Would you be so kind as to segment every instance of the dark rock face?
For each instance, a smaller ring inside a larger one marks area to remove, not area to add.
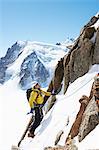
[[[92,51],[93,46],[92,42],[88,39],[85,39],[81,45],[81,47],[76,49],[71,53],[69,65],[70,77],[70,81],[72,82],[79,77],[83,75],[87,72],[88,72],[89,68],[90,64],[91,66]]]
[[[82,122],[80,127],[78,137],[80,143],[94,128],[98,125],[99,121],[99,117],[97,113],[98,109],[98,108],[94,99],[94,95],[93,97],[90,101],[83,115],[83,117]]]
[[[99,14],[97,17],[95,16],[92,17],[88,23],[84,26],[85,28],[91,26],[95,24],[99,18]]]
[[[0,76],[0,83],[3,84],[5,80],[5,77],[4,79],[5,75],[5,72],[7,68],[8,67],[6,67],[2,65],[0,65],[0,73],[1,71]]]
[[[80,143],[92,130],[94,130],[97,125],[98,125],[99,121],[98,110],[98,106],[95,101],[94,92],[94,83],[93,81],[92,87],[90,92],[90,96],[88,97],[84,95],[83,95],[79,101],[81,104],[79,111],[73,124],[71,128],[67,138],[66,137],[66,141],[67,143],[68,139],[70,135],[72,139],[76,136],[78,135],[78,139]]]
[[[64,75],[64,65],[63,64],[64,60],[62,57],[60,61],[58,61],[58,63],[55,69],[54,76],[51,81],[50,83],[47,91],[53,92],[51,91],[55,90],[53,91],[57,92],[57,90],[61,87],[61,83],[63,79]]]
[[[66,92],[69,85],[70,80],[70,76],[69,65],[70,57],[71,51],[69,54],[64,57],[64,94]]]
[[[59,88],[63,79],[64,73],[63,59],[61,57],[61,59],[58,63],[55,70],[53,81],[53,85],[54,91],[57,91]]]
[[[94,63],[99,64],[99,26],[96,34],[96,39],[94,51],[93,58],[93,64],[96,64]]]
[[[82,121],[82,117],[85,110],[88,104],[89,100],[89,98],[87,96],[83,95],[79,101],[81,104],[79,111],[73,124],[66,140],[67,143],[69,135],[71,135],[72,140],[75,136],[77,136],[78,135],[80,126]]]
[[[0,83],[2,84],[7,80],[8,80],[10,76],[9,74],[6,79],[6,71],[10,64],[12,64],[19,56],[21,52],[21,48],[23,47],[20,47],[17,43],[17,42],[10,48],[8,48],[8,50],[5,56],[6,57],[1,58],[0,61]]]
[[[21,78],[20,83],[21,87],[26,88],[27,85],[33,81],[36,81],[40,83],[41,85],[41,83],[45,83],[48,77],[49,77],[49,73],[46,69],[44,65],[41,63],[36,54],[35,51],[34,52],[25,58],[21,66],[20,76]]]
[[[99,17],[93,17],[85,27],[84,25],[84,29],[81,32],[79,37],[78,38],[75,42],[70,51],[64,58],[64,93],[65,93],[69,85],[69,83],[71,83],[77,79],[79,77],[80,77],[86,73],[87,73],[91,65],[95,64],[99,64],[99,28],[95,29],[94,27],[90,27],[99,20]],[[92,39],[92,38],[94,35],[94,43]]]
[[[55,70],[53,79],[52,79],[50,83],[47,91],[52,92],[54,89],[54,92],[58,94],[62,87],[62,83],[61,85],[64,75],[64,65],[63,64],[64,60],[62,57],[60,61],[59,60]],[[55,100],[53,96],[51,102],[51,104],[52,102],[51,107],[54,105],[53,100],[55,103],[56,98]],[[44,97],[44,101],[46,104],[46,102],[49,97],[47,96]]]
[[[8,65],[12,63],[17,59],[21,52],[21,48],[23,48],[19,46],[21,45],[18,45],[17,41],[11,48],[8,48],[8,50],[5,56],[6,57],[4,57],[0,59],[0,63],[2,63],[4,65]]]
[[[84,32],[83,30],[82,38],[85,39],[86,38],[91,39],[93,37],[95,30],[95,28],[93,27],[89,27],[85,28]]]
[[[48,92],[52,92],[53,90],[53,82],[52,79],[47,90]],[[45,104],[49,97],[50,96],[44,96],[44,104]],[[53,102],[53,97],[52,100]]]

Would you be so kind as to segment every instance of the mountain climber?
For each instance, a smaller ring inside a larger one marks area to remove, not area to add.
[[[93,90],[93,94],[95,98],[96,103],[98,107],[98,116],[99,114],[99,73],[94,77]]]
[[[30,112],[32,113],[34,110],[35,114],[35,120],[31,127],[30,128],[28,135],[28,137],[32,137],[32,139],[35,135],[34,136],[35,129],[39,126],[41,121],[42,121],[43,118],[42,105],[44,101],[43,95],[44,97],[44,95],[49,96],[53,95],[55,94],[50,92],[46,92],[42,90],[41,89],[41,88],[39,84],[40,83],[35,83],[35,84],[32,89],[32,91],[30,95],[29,102],[31,110]]]

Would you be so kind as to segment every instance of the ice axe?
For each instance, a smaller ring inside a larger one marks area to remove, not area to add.
[[[24,132],[20,140],[21,141],[19,141],[17,146],[12,145],[12,146],[11,150],[20,150],[20,148],[19,148],[22,141],[25,137],[27,132],[28,132],[29,128],[34,120],[34,116],[33,114],[30,118],[29,123],[28,123]]]

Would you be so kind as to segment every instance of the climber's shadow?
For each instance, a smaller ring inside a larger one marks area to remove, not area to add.
[[[45,119],[40,123],[42,124],[39,130],[37,131],[38,135],[41,135],[44,130],[46,129],[50,122],[52,118],[52,117],[51,113],[50,116],[46,119]]]

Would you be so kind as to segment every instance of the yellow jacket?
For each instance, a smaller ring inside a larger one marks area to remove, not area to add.
[[[37,104],[42,104],[44,101],[43,95],[44,97],[44,95],[49,96],[51,95],[51,92],[46,92],[40,89],[41,90],[35,89],[33,87],[32,91],[33,90],[30,95],[29,102],[31,108],[34,108],[34,103]]]

